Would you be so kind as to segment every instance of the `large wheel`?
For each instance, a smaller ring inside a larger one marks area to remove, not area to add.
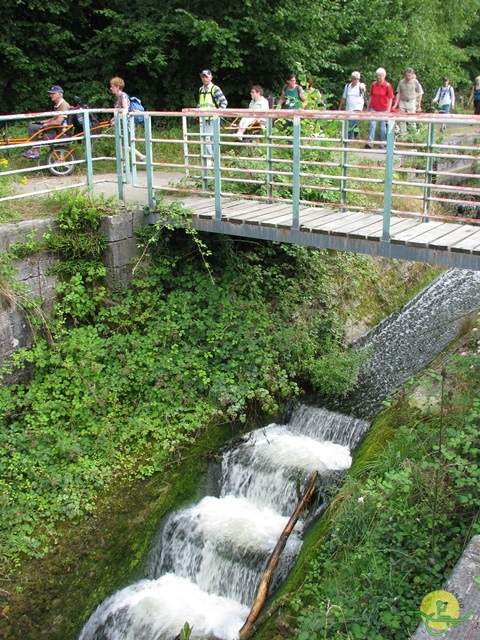
[[[46,160],[49,172],[56,176],[69,176],[74,170],[76,165],[72,163],[77,159],[72,148],[55,146],[47,153]]]

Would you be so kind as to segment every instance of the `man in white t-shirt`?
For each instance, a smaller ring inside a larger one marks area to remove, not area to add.
[[[263,88],[258,85],[254,85],[251,89],[250,93],[251,97],[251,100],[249,104],[249,110],[261,111],[265,111],[269,109],[268,100],[263,95]],[[242,139],[246,129],[257,120],[263,127],[265,124],[265,120],[253,117],[243,117],[240,121],[236,135],[236,137]]]
[[[432,99],[432,104],[438,103],[439,111],[442,113],[450,113],[450,111],[454,109],[455,103],[455,93],[453,87],[449,84],[449,79],[446,75],[443,79],[442,86],[438,89],[436,94],[433,100]],[[446,125],[442,124],[441,128],[442,132],[446,130]]]
[[[343,94],[339,104],[338,110],[342,109],[344,102],[346,111],[359,112],[363,111],[365,104],[365,92],[366,88],[364,83],[360,82],[361,73],[355,70],[351,75],[351,82],[345,85]],[[348,138],[353,139],[354,137],[359,138],[358,124],[358,120],[350,120],[349,123]]]

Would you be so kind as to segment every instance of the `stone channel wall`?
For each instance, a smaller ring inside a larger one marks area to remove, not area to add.
[[[111,289],[121,289],[128,287],[131,276],[131,260],[138,253],[133,231],[144,224],[144,214],[140,211],[128,211],[123,209],[114,215],[102,217],[100,229],[107,237],[107,246],[104,262],[107,271],[106,278],[107,286]],[[27,284],[31,295],[41,300],[41,311],[47,315],[51,313],[55,299],[56,277],[48,274],[48,269],[56,262],[56,258],[47,252],[42,252],[14,262],[13,265],[17,271],[16,279],[21,282]],[[8,289],[2,293],[2,283],[0,280],[0,368],[6,360],[18,348],[31,346],[33,338],[33,333],[28,319],[15,303],[14,296],[8,296]],[[6,252],[14,243],[21,243],[34,238],[41,242],[44,233],[54,228],[54,220],[49,217],[36,220],[25,221],[3,225],[0,229],[0,252]],[[26,376],[23,371],[18,371],[4,378],[3,384],[11,384],[19,381]]]

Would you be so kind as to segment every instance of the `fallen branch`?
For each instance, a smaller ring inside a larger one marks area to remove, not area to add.
[[[295,510],[283,531],[270,557],[260,583],[255,600],[245,623],[239,633],[239,640],[245,640],[250,629],[259,615],[267,597],[269,588],[273,573],[279,561],[280,556],[295,525],[314,493],[318,472],[315,472],[312,477],[309,486],[299,501]]]

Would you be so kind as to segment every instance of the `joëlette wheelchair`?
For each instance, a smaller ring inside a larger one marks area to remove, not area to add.
[[[83,139],[83,130],[75,132],[75,108],[67,116],[67,123],[63,126],[51,126],[45,125],[42,130],[29,137],[19,138],[9,137],[5,131],[2,131],[0,141],[0,151],[7,148],[10,150],[16,146],[22,149],[24,145],[30,144],[32,147],[42,139],[42,134],[46,132],[54,132],[54,136],[49,135],[49,145],[41,145],[39,149],[48,149],[44,162],[47,166],[49,172],[55,176],[68,176],[75,170],[77,157],[73,142]],[[99,122],[98,125],[91,127],[90,132],[92,136],[97,135],[110,126],[110,121]]]

